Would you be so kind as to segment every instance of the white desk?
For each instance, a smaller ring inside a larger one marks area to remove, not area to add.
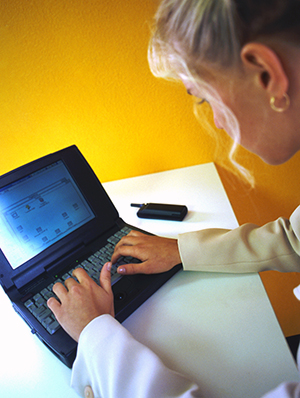
[[[256,398],[285,380],[299,380],[298,372],[276,319],[258,274],[238,275],[180,272],[165,285],[123,323],[135,337],[155,351],[169,367],[188,375],[203,387],[204,397],[225,398]],[[178,233],[210,227],[235,228],[237,222],[215,168],[213,164],[207,164],[103,184],[123,219],[130,224],[160,235],[176,237]],[[12,308],[8,299],[1,289],[0,294],[1,313],[4,317],[0,329],[0,398],[29,397],[70,398],[78,396],[69,388],[70,370],[58,361],[29,330]],[[130,202],[158,202],[186,204],[190,211],[184,222],[169,222],[137,219],[135,209],[130,207]]]

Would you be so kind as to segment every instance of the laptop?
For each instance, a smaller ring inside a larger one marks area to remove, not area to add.
[[[11,301],[14,308],[30,327],[32,332],[66,365],[71,368],[76,356],[77,344],[60,326],[46,304],[47,299],[54,295],[52,288],[57,281],[63,282],[72,275],[72,270],[78,267],[84,268],[95,281],[99,283],[99,275],[104,262],[109,261],[115,245],[122,237],[134,229],[138,229],[125,223],[119,216],[118,212],[93,171],[77,147],[74,145],[29,163],[0,177],[0,283]],[[112,286],[114,297],[116,319],[121,323],[182,267],[180,264],[171,270],[162,274],[121,276],[115,271],[119,265],[140,260],[124,257],[112,268]]]

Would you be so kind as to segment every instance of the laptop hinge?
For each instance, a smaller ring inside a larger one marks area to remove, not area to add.
[[[22,273],[14,277],[13,280],[14,284],[19,291],[25,289],[27,284],[30,288],[36,286],[41,283],[45,281],[48,276],[55,273],[64,268],[74,257],[79,256],[82,252],[85,246],[82,242],[80,245],[75,248],[69,251],[59,258],[57,258],[58,253],[56,252],[51,256],[47,257],[40,261],[38,265],[33,266]],[[42,264],[47,264],[46,266]]]
[[[61,258],[57,259],[47,266],[46,265],[45,270],[48,274],[52,275],[58,272],[63,270],[66,266],[68,266],[71,261],[74,261],[77,257],[82,256],[84,250],[86,246],[82,243],[77,247],[73,249],[63,256]]]
[[[23,289],[26,285],[31,284],[38,284],[42,282],[44,278],[43,276],[44,270],[39,271],[41,272],[37,272],[37,270],[33,268],[32,270],[29,270],[14,277],[13,280],[15,286],[19,291]]]

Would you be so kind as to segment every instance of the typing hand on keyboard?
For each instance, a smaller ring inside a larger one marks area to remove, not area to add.
[[[106,314],[114,315],[114,299],[111,287],[111,263],[106,263],[102,269],[99,280],[100,286],[93,281],[88,275],[86,271],[80,268],[75,269],[73,275],[77,280],[73,278],[69,278],[65,280],[64,285],[60,282],[53,285],[53,291],[59,299],[59,301],[53,297],[49,299],[47,303],[49,308],[54,314],[57,320],[68,334],[77,342],[82,331],[92,320],[101,315]]]
[[[85,270],[90,277],[99,285],[99,277],[103,265],[109,262],[114,251],[115,245],[119,242],[121,238],[127,235],[132,230],[126,226],[115,233],[108,238],[106,244],[88,255],[86,259],[80,262],[60,275],[55,276],[55,280],[36,294],[26,300],[24,304],[31,313],[51,335],[55,333],[60,329],[60,325],[55,318],[53,314],[49,309],[47,305],[47,301],[49,298],[54,296],[53,287],[57,282],[64,284],[69,278],[73,277],[74,270],[75,270],[79,267]],[[140,261],[131,257],[121,257],[111,266],[111,286],[121,278],[121,275],[117,273],[117,268],[122,265],[134,262],[140,262]],[[71,282],[67,282],[68,285]]]
[[[165,238],[156,236],[147,235],[133,229],[129,234],[122,238],[116,246],[110,261],[115,265],[123,255],[124,256],[142,260],[138,263],[135,261],[128,262],[123,265],[118,267],[117,271],[119,274],[128,275],[140,273],[145,274],[160,273],[168,271],[181,262],[177,241],[176,239]]]

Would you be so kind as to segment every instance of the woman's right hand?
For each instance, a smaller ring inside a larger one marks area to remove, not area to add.
[[[148,235],[134,230],[120,240],[116,247],[111,259],[112,263],[114,263],[122,256],[130,256],[138,259],[143,262],[136,264],[131,263],[122,265],[118,268],[118,273],[129,275],[140,273],[146,274],[161,273],[169,270],[181,262],[181,260],[176,239],[164,238],[156,236]]]

